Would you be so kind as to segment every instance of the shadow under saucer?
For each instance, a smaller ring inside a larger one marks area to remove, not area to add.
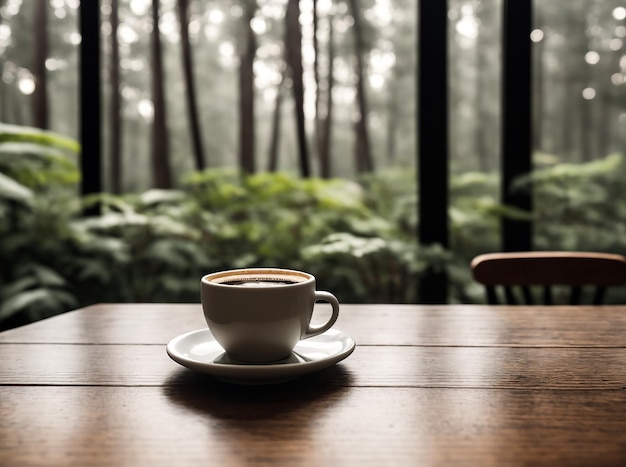
[[[220,418],[259,419],[275,417],[283,413],[299,410],[303,406],[308,406],[312,404],[333,405],[351,390],[352,380],[351,373],[339,364],[327,369],[279,384],[251,386],[231,383],[217,379],[209,375],[184,369],[177,370],[166,382],[163,392],[169,401],[175,405],[197,414],[202,414]]]

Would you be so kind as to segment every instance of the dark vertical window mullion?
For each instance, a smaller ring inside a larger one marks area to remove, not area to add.
[[[87,194],[98,193],[102,191],[101,142],[101,89],[100,66],[100,2],[96,0],[82,0],[80,4],[79,19],[79,25],[81,37],[80,52],[80,96],[79,135],[81,146],[81,158],[80,162],[81,174],[81,191],[83,195]],[[98,208],[88,210],[87,214],[98,214]]]
[[[448,248],[448,166],[449,162],[448,121],[448,0],[419,0],[417,24],[418,23],[417,43],[418,57],[417,82],[418,181],[418,235],[420,243],[425,246],[436,244]],[[443,271],[426,271],[420,286],[420,301],[424,303],[445,303],[447,299],[447,277]]]
[[[532,169],[531,106],[531,46],[530,35],[532,24],[532,0],[504,0],[503,16],[502,121],[502,152],[501,156],[502,170],[501,197],[503,204],[531,212],[532,208],[532,193],[530,185],[525,191],[512,190],[512,182],[521,175],[528,174]],[[532,249],[532,223],[513,219],[504,219],[502,223],[502,247],[504,251],[520,251]]]

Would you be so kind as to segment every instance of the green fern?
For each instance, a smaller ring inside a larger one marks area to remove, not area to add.
[[[43,147],[49,147],[61,149],[76,153],[80,152],[80,144],[74,139],[52,132],[32,127],[22,126],[0,123],[0,143],[9,142],[22,142],[33,143]]]
[[[0,200],[5,200],[19,202],[27,205],[32,200],[34,195],[32,190],[24,185],[5,175],[0,172]]]

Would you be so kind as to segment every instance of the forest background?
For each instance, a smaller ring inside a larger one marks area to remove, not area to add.
[[[534,172],[517,181],[516,190],[533,186],[534,211],[528,214],[499,204],[500,139],[501,0],[449,0],[450,147],[450,248],[419,246],[417,234],[417,196],[416,179],[416,2],[412,0],[211,0],[102,0],[104,193],[86,197],[79,195],[78,96],[78,0],[0,0],[0,326],[9,327],[98,301],[198,301],[198,279],[202,273],[224,268],[268,265],[304,269],[316,274],[321,288],[333,290],[342,302],[420,302],[417,282],[427,266],[445,270],[450,277],[449,302],[482,302],[482,289],[472,282],[467,264],[474,254],[499,250],[499,220],[506,215],[534,221],[535,248],[626,252],[624,237],[626,210],[623,154],[626,147],[626,9],[619,0],[534,1],[533,60],[533,122]],[[99,217],[83,217],[86,208],[96,204],[103,210]],[[626,293],[618,289],[608,300],[624,302]]]

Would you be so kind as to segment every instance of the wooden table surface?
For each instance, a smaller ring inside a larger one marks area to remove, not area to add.
[[[205,326],[200,305],[144,304],[99,304],[0,334],[0,465],[154,466],[217,465],[467,465],[563,465],[626,466],[626,307],[525,307],[385,305],[343,305],[336,327],[354,337],[358,346],[351,356],[331,368],[283,384],[267,386],[241,386],[224,383],[179,366],[166,355],[165,346],[172,337]]]

